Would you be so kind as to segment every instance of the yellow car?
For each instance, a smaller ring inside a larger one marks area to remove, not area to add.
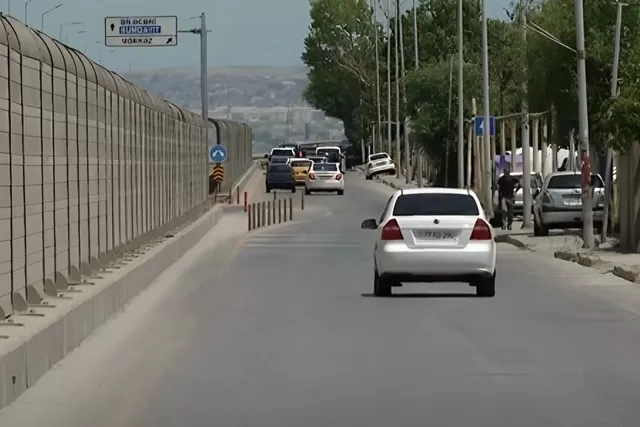
[[[290,160],[289,164],[292,168],[294,173],[294,178],[297,185],[304,185],[308,172],[310,168],[313,163],[311,160],[302,158],[294,158]]]

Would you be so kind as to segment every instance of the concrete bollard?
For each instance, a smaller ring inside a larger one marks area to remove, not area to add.
[[[293,219],[293,198],[290,198],[289,203],[289,221],[292,221]]]
[[[272,203],[271,201],[267,201],[267,225],[272,225]]]
[[[282,223],[282,199],[278,199],[277,203],[278,205],[278,224]]]
[[[261,206],[261,222],[263,227],[267,225],[266,222],[266,202],[264,201],[262,201]]]
[[[246,213],[247,211],[248,227],[248,231],[250,231],[253,229],[252,226],[252,219],[251,210],[249,209],[250,210],[245,209]]]

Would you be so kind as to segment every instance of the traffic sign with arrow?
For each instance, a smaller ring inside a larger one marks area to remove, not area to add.
[[[214,145],[209,148],[209,161],[212,163],[221,163],[226,161],[227,157],[227,151],[225,147],[221,145]]]

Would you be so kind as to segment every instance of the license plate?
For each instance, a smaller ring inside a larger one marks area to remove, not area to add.
[[[374,166],[380,166],[385,164],[385,162],[377,162],[379,163],[375,163]]]
[[[580,199],[577,199],[573,200],[567,200],[563,203],[568,206],[581,206],[582,204],[582,200]]]
[[[328,176],[324,176],[319,178],[322,178],[320,179],[327,180],[331,179],[333,178]]]
[[[451,232],[431,231],[417,231],[413,233],[416,237],[427,240],[453,240],[457,237],[456,233]]]

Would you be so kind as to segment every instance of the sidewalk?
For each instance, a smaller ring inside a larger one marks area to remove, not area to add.
[[[607,243],[600,245],[594,249],[583,249],[583,241],[581,237],[581,230],[551,230],[549,236],[539,237],[534,236],[532,229],[522,229],[522,221],[515,221],[511,231],[496,229],[496,241],[509,244],[528,251],[544,253],[559,259],[577,263],[583,266],[593,268],[600,273],[611,273],[623,279],[636,283],[640,283],[640,253],[622,253],[618,251],[618,239],[610,237]],[[406,183],[404,177],[399,179],[394,176],[378,176],[376,180],[394,189],[416,188],[416,182]]]

